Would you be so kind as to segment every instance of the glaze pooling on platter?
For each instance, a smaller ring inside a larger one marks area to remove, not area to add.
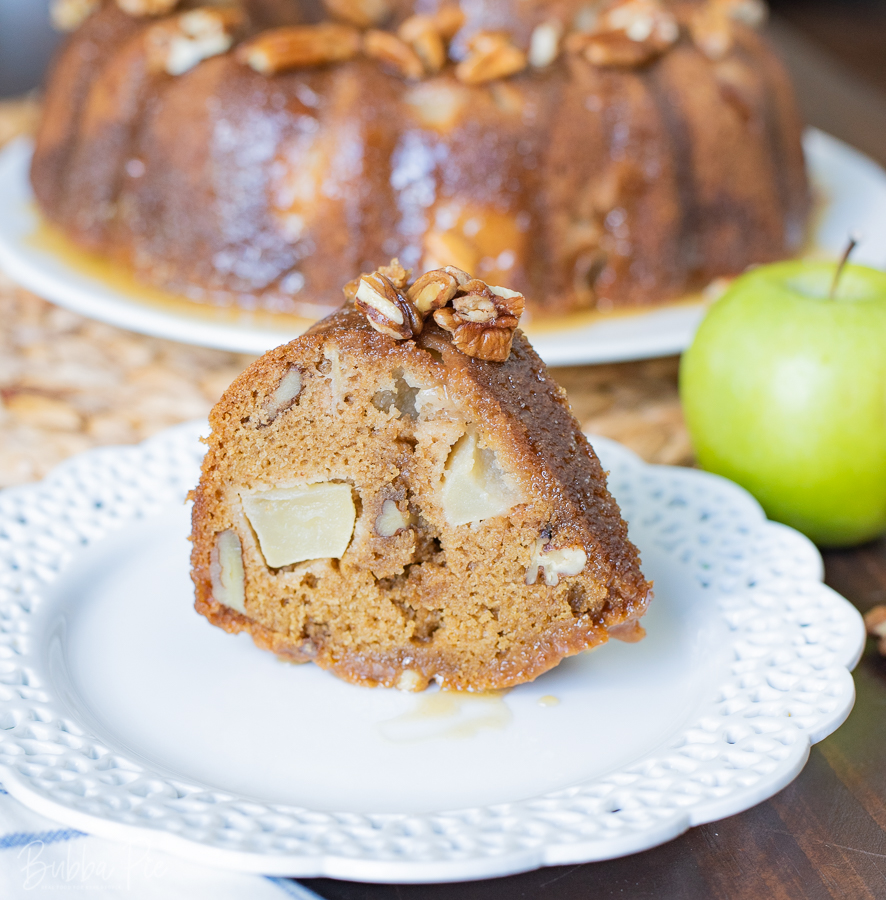
[[[0,152],[0,190],[9,202],[0,212],[0,265],[24,287],[78,312],[128,329],[199,345],[259,354],[300,334],[311,321],[274,313],[245,313],[192,303],[185,298],[140,286],[129,271],[75,249],[73,244],[38,219],[28,178],[32,147],[27,140],[14,141]],[[686,349],[705,309],[702,296],[687,296],[676,304],[638,314],[583,313],[554,320],[536,320],[526,329],[537,352],[549,366],[639,359],[676,353]],[[883,265],[882,248],[886,246],[886,227],[881,212],[886,199],[886,175],[876,163],[834,138],[810,128],[804,138],[807,162],[820,206],[813,217],[814,229],[805,252],[816,257],[840,254],[848,230],[858,230],[867,237],[853,259],[875,267]]]
[[[860,617],[852,606],[820,583],[821,563],[812,545],[791,530],[765,522],[754,501],[726,481],[699,472],[648,466],[610,441],[594,440],[626,519],[647,531],[658,549],[679,558],[718,607],[733,642],[728,674],[683,729],[643,759],[598,778],[526,800],[429,814],[326,812],[255,800],[168,775],[94,736],[88,722],[75,719],[54,683],[58,664],[39,632],[47,592],[78,552],[127,524],[177,505],[195,478],[202,449],[197,440],[200,424],[173,429],[140,446],[93,451],[64,464],[43,483],[0,493],[0,773],[9,791],[37,810],[99,834],[129,838],[212,864],[267,873],[332,876],[384,881],[428,881],[501,875],[543,865],[607,858],[654,846],[693,825],[738,812],[770,796],[798,774],[811,743],[831,732],[847,715],[854,697],[849,669],[857,660],[864,638]]]
[[[623,0],[604,5],[575,0],[472,0],[468,3],[398,0],[379,18],[352,15],[355,4],[336,1],[329,17],[318,3],[244,3],[244,17],[219,10],[181,11],[162,19],[128,17],[113,3],[102,4],[63,45],[50,75],[31,175],[40,207],[78,245],[121,261],[143,281],[208,305],[321,317],[339,305],[341,283],[391,256],[421,270],[451,263],[492,284],[506,284],[524,293],[533,316],[644,307],[674,300],[714,279],[799,250],[810,210],[799,119],[785,71],[760,36],[728,13],[738,7],[730,0],[712,0],[719,12],[715,53],[693,21],[709,3]]]

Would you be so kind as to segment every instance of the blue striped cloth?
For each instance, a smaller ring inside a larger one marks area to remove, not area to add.
[[[265,877],[209,868],[136,845],[113,842],[62,826],[28,809],[0,787],[0,899],[21,900],[57,896],[43,891],[74,890],[88,891],[87,897],[105,900],[282,900],[287,897],[299,900],[320,900],[319,896],[292,879]]]

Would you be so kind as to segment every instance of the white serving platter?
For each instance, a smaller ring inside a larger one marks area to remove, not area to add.
[[[131,284],[123,285],[91,270],[50,242],[35,240],[42,226],[27,176],[33,146],[26,140],[18,140],[0,152],[0,267],[21,285],[47,299],[85,315],[134,331],[194,344],[258,354],[293,338],[311,323],[306,320],[217,310],[182,300],[175,303],[157,299],[156,292]],[[804,142],[811,180],[820,206],[813,225],[812,255],[836,257],[844,248],[850,231],[864,237],[853,258],[857,262],[886,267],[886,172],[874,162],[844,143],[818,130],[808,129]],[[707,305],[698,299],[638,313],[563,320],[562,324],[526,329],[540,355],[550,365],[595,363],[656,357],[680,352],[688,346]]]
[[[810,747],[843,723],[855,700],[851,671],[864,645],[864,626],[854,606],[822,584],[822,560],[811,542],[784,526],[767,522],[755,500],[730,482],[695,470],[650,466],[611,440],[593,440],[657,592],[644,623],[649,636],[637,645],[613,643],[571,659],[533,683],[493,695],[413,694],[351,686],[315,667],[284,665],[242,635],[230,636],[195,614],[188,570],[188,510],[182,501],[198,475],[201,423],[170,430],[139,446],[94,450],[62,465],[43,482],[0,492],[0,782],[22,803],[73,828],[154,847],[206,864],[266,874],[392,882],[434,882],[502,876],[540,866],[608,859],[653,847],[696,825],[746,810],[786,786],[804,766]]]

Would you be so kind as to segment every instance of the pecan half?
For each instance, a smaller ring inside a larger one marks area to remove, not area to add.
[[[50,7],[50,16],[52,24],[58,31],[74,31],[101,5],[101,0],[53,0]]]
[[[364,29],[378,24],[386,19],[391,13],[391,8],[387,0],[323,0],[323,4],[331,16],[359,28]]]
[[[237,60],[264,74],[272,74],[290,69],[315,66],[348,60],[356,56],[360,49],[361,39],[359,31],[351,27],[332,23],[314,25],[285,27],[268,30],[241,44],[236,51]]]
[[[445,40],[439,29],[434,17],[425,15],[413,15],[404,21],[400,26],[397,33],[400,39],[409,44],[422,61],[426,74],[432,74],[438,72],[443,68],[447,57],[447,50]]]
[[[117,6],[124,12],[134,17],[157,16],[164,15],[168,13],[178,5],[179,0],[116,0]]]
[[[384,275],[377,271],[370,274],[361,276],[355,298],[356,307],[363,312],[370,324],[375,330],[398,340],[406,340],[421,334],[424,320],[412,301]]]
[[[453,300],[453,306],[436,310],[433,314],[435,322],[442,328],[452,334],[453,344],[462,352],[471,357],[484,360],[501,362],[507,360],[511,350],[513,335],[523,311],[525,302],[522,294],[503,288],[489,285],[478,279],[472,279],[460,287],[459,292]]]
[[[424,315],[445,306],[456,294],[460,286],[470,280],[469,275],[454,267],[446,267],[427,272],[423,275],[409,288],[407,295],[413,302],[420,313]]]
[[[619,0],[600,15],[589,32],[572,34],[566,39],[567,50],[582,55],[591,63],[598,66],[635,67],[643,65],[655,59],[676,42],[679,37],[679,26],[674,16],[657,0]]]
[[[243,22],[243,13],[234,9],[220,9],[198,8],[163,21],[149,28],[145,36],[148,68],[156,72],[164,71],[171,75],[179,75],[189,70],[203,60],[227,52],[233,44],[235,31]]]
[[[363,50],[367,56],[377,59],[384,65],[402,77],[412,80],[420,79],[425,73],[425,67],[423,61],[412,47],[392,33],[379,30],[370,30],[365,34],[363,42]]]
[[[471,38],[468,44],[468,55],[456,66],[455,75],[462,82],[468,84],[479,84],[511,75],[524,70],[528,63],[527,57],[522,51],[512,44],[508,35],[502,32],[480,31]]]

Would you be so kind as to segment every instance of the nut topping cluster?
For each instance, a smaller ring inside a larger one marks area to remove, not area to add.
[[[239,9],[197,8],[159,22],[151,26],[146,32],[147,62],[150,71],[166,73],[173,76],[183,74],[205,59],[227,52],[234,42],[234,35],[245,19]]]
[[[448,58],[448,42],[462,26],[465,16],[457,6],[445,6],[432,15],[413,15],[402,22],[396,34],[377,30],[370,31],[365,35],[363,49],[367,56],[378,59],[385,66],[405,78],[412,80],[435,74],[443,68]]]
[[[676,18],[657,0],[618,0],[599,16],[591,30],[570,35],[566,43],[567,49],[584,57],[593,64],[599,66],[632,67],[644,65],[663,53],[679,39],[680,31]]]
[[[440,72],[448,58],[448,42],[464,23],[464,15],[456,6],[444,6],[433,15],[415,15],[406,19],[399,27],[396,33],[375,28],[391,14],[385,0],[325,0],[325,5],[332,16],[342,22],[276,28],[256,35],[238,48],[237,59],[263,74],[271,74],[292,69],[315,66],[344,61],[361,53],[376,60],[402,78],[414,80]]]
[[[661,0],[609,0],[598,13],[596,6],[583,7],[567,35],[563,22],[555,18],[539,22],[532,31],[528,47],[518,47],[506,32],[481,30],[468,37],[465,55],[450,56],[449,44],[465,23],[465,14],[453,2],[430,14],[412,14],[393,31],[381,28],[397,12],[392,0],[321,0],[332,21],[315,24],[273,28],[252,36],[237,48],[236,59],[263,75],[348,61],[361,54],[406,80],[417,80],[438,74],[451,62],[453,76],[464,84],[479,85],[511,76],[531,68],[537,71],[550,67],[564,52],[599,67],[639,68],[655,60],[687,34],[700,51],[715,62],[724,58],[735,46],[735,24],[758,27],[766,18],[765,0],[709,0],[695,5]],[[101,5],[101,0],[53,0],[52,19],[59,29],[74,30]],[[172,12],[181,0],[114,0],[121,9],[135,17],[159,17]],[[202,54],[193,46],[181,55],[197,61],[227,50],[229,46]],[[207,13],[219,6],[238,5],[238,0],[205,0]],[[192,66],[173,64],[161,67],[174,75]],[[206,39],[206,46],[221,47],[223,41],[217,38],[214,44]]]
[[[524,309],[525,302],[522,294],[503,288],[489,285],[478,279],[472,279],[462,286],[454,299],[452,308],[442,308],[434,312],[434,320],[442,328],[452,334],[453,344],[462,352],[472,357],[486,360],[503,361],[509,357],[514,332]]]
[[[469,55],[456,66],[455,75],[462,82],[468,84],[478,84],[513,75],[525,69],[528,63],[526,55],[512,43],[509,36],[502,32],[480,31],[471,38],[468,44]]]
[[[505,288],[490,285],[451,265],[427,272],[409,286],[410,270],[404,270],[395,258],[391,263],[346,285],[344,293],[365,316],[374,329],[397,340],[406,340],[420,335],[426,316],[431,315],[439,327],[452,334],[452,345],[467,355],[478,359],[501,362],[506,360],[510,353],[514,333],[524,309],[525,300],[522,294]]]

